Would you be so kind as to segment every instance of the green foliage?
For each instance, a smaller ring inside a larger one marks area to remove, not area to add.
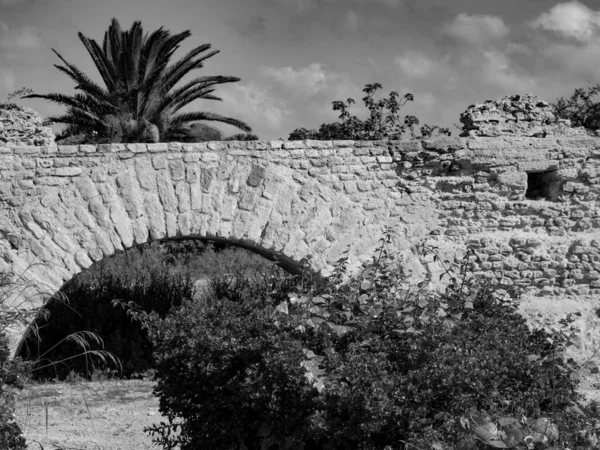
[[[259,140],[259,138],[256,134],[246,133],[239,133],[228,137],[223,140],[228,141],[252,141]]]
[[[590,99],[600,93],[600,84],[593,87],[589,87],[586,92],[583,88],[575,89],[570,98],[566,100],[562,97],[558,99],[556,103],[551,104],[553,108],[554,113],[558,119],[569,119],[571,122],[571,126],[576,127],[582,126],[588,129],[595,130],[600,128],[600,102],[594,102]]]
[[[160,412],[168,419],[148,430],[165,449],[177,448],[248,449],[419,449],[548,448],[552,445],[588,445],[598,416],[578,404],[574,389],[577,382],[562,355],[570,335],[529,329],[517,311],[514,298],[496,298],[489,286],[476,282],[468,268],[468,255],[460,269],[447,269],[451,284],[442,295],[426,289],[427,280],[416,286],[407,286],[400,262],[382,246],[378,258],[358,277],[346,281],[343,259],[328,285],[319,286],[302,276],[292,290],[288,283],[267,295],[207,295],[195,302],[187,301],[161,319],[157,314],[132,313],[146,326],[155,345]],[[589,427],[585,438],[578,432]]]
[[[15,404],[15,398],[17,391],[23,388],[25,380],[29,379],[32,373],[48,364],[60,363],[63,361],[49,361],[45,359],[39,359],[34,361],[24,362],[18,357],[10,358],[9,341],[6,334],[8,330],[22,329],[30,325],[35,317],[47,317],[48,312],[43,308],[22,308],[14,302],[15,298],[27,301],[33,300],[21,298],[34,286],[21,275],[7,272],[0,272],[0,448],[12,450],[23,450],[27,449],[19,424],[14,416]],[[78,342],[80,350],[71,357],[97,358],[106,361],[110,360],[118,366],[118,361],[111,355],[101,350],[90,350],[90,341],[102,341],[99,337],[93,333],[85,332],[67,336],[66,339]],[[36,327],[30,327],[31,334],[36,336]]]
[[[173,142],[177,135],[186,132],[188,123],[199,121],[215,121],[229,124],[248,132],[252,129],[242,121],[213,113],[196,111],[176,114],[179,110],[197,99],[212,100],[223,100],[213,94],[217,86],[221,84],[240,81],[239,77],[223,76],[205,76],[194,79],[175,89],[175,85],[192,70],[204,67],[204,61],[220,52],[214,50],[209,52],[211,45],[205,44],[193,49],[169,67],[170,59],[182,41],[191,35],[190,30],[174,35],[162,28],[144,36],[141,21],[135,21],[129,31],[122,31],[118,21],[114,18],[104,36],[102,46],[80,33],[79,37],[93,60],[105,84],[105,88],[95,83],[75,66],[67,62],[57,51],[52,49],[64,64],[55,66],[77,83],[76,89],[82,92],[72,95],[57,94],[30,94],[21,98],[42,98],[67,107],[65,114],[48,118],[45,124],[56,123],[67,124],[67,128],[57,137],[57,141],[82,134],[89,140],[98,139],[97,144],[107,140],[112,143],[143,142]]]
[[[376,91],[383,87],[380,83],[367,84],[363,90],[367,95],[362,99],[370,114],[366,120],[362,120],[348,112],[350,105],[356,103],[352,98],[348,98],[347,102],[337,101],[332,102],[334,111],[340,111],[339,118],[341,122],[322,124],[318,130],[308,130],[304,128],[299,128],[290,133],[289,140],[302,140],[306,139],[323,140],[400,140],[409,129],[412,137],[414,137],[414,127],[420,123],[415,116],[407,115],[402,123],[399,113],[400,108],[414,99],[412,94],[405,94],[402,100],[399,100],[399,94],[394,91],[390,92],[389,98],[375,101],[373,97]],[[423,125],[421,129],[421,136],[431,136],[435,132],[450,135],[449,129],[436,126]]]
[[[102,361],[89,361],[81,359],[68,359],[81,349],[78,342],[72,340],[60,346],[55,345],[70,334],[89,330],[103,336],[103,347],[122,362],[122,369],[118,375],[126,378],[139,376],[153,367],[152,345],[144,331],[137,322],[132,322],[123,309],[114,307],[114,301],[119,299],[121,303],[134,303],[140,310],[156,312],[160,317],[164,317],[172,306],[180,306],[183,299],[193,297],[195,289],[194,283],[199,279],[205,280],[208,289],[218,292],[229,290],[233,293],[252,292],[259,287],[259,280],[271,280],[271,265],[258,256],[242,249],[217,247],[195,240],[182,240],[140,246],[101,260],[66,284],[61,291],[59,298],[65,301],[52,301],[47,306],[50,315],[37,321],[38,336],[32,336],[22,348],[20,356],[28,360],[35,360],[42,356],[54,361],[67,359],[63,365],[52,364],[35,372],[34,377],[38,379],[65,379],[72,373],[88,378],[107,367]],[[273,275],[280,276],[282,271],[277,271]]]
[[[132,323],[123,310],[112,306],[112,300],[133,301],[146,311],[156,311],[163,317],[172,305],[180,305],[183,298],[191,298],[193,291],[193,279],[185,267],[185,256],[169,256],[167,250],[158,246],[140,246],[129,251],[106,258],[80,274],[64,286],[61,293],[68,301],[52,301],[47,306],[49,317],[37,321],[39,338],[33,335],[22,348],[21,356],[27,359],[38,359],[41,355],[52,360],[60,360],[68,358],[77,352],[79,347],[78,342],[68,342],[56,348],[56,344],[69,334],[89,330],[103,336],[105,348],[123,361],[122,376],[129,377],[136,373],[141,373],[152,367],[152,347],[144,333],[137,324]],[[49,366],[35,373],[36,378],[66,378],[72,371],[88,378],[96,371],[105,368],[104,363],[97,366],[81,359],[74,359],[65,364]]]

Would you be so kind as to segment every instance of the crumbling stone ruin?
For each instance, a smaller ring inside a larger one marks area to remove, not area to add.
[[[548,135],[557,136],[577,136],[596,135],[582,127],[572,128],[569,120],[557,118],[552,111],[552,107],[546,102],[531,94],[507,96],[495,101],[487,100],[482,104],[471,105],[459,118],[463,125],[463,131],[460,135],[461,137],[474,136],[483,137],[516,136],[544,137]]]
[[[267,255],[276,255],[291,266],[310,255],[313,270],[327,276],[338,259],[347,254],[349,268],[356,269],[372,256],[388,226],[393,230],[392,251],[403,258],[407,269],[415,277],[430,275],[439,280],[440,266],[415,251],[420,245],[435,246],[447,259],[461,258],[467,246],[473,248],[472,269],[477,276],[487,279],[499,294],[517,287],[523,291],[521,311],[534,323],[551,324],[569,312],[581,313],[575,324],[582,331],[582,353],[600,344],[600,247],[600,138],[560,122],[553,126],[548,104],[532,96],[513,96],[469,108],[461,117],[469,136],[395,141],[299,141],[68,145],[53,146],[37,118],[17,129],[24,116],[0,112],[0,117],[10,118],[9,136],[0,147],[0,269],[24,270],[34,262],[49,263],[31,268],[31,281],[56,290],[80,271],[110,254],[152,240],[182,237],[209,238],[242,245]]]
[[[42,120],[38,114],[33,110],[29,108],[23,108],[13,104],[11,105],[0,105],[0,146],[10,147],[15,146],[43,146],[54,145],[55,141],[55,136],[51,128],[42,126]]]

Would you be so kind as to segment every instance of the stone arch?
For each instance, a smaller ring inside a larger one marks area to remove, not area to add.
[[[396,198],[385,182],[379,166],[370,168],[350,152],[365,152],[360,149],[340,149],[362,172],[363,185],[359,191],[355,180],[337,186],[324,172],[335,170],[336,163],[346,171],[346,161],[332,159],[333,149],[311,153],[311,149],[281,149],[282,142],[259,148],[233,148],[223,144],[146,144],[12,148],[6,164],[10,163],[15,174],[3,198],[4,212],[0,219],[0,269],[11,269],[37,287],[31,296],[18,295],[9,302],[27,307],[40,306],[66,282],[96,261],[133,246],[156,240],[179,238],[196,238],[223,241],[251,249],[265,256],[280,258],[288,270],[294,271],[303,259],[310,256],[310,266],[316,274],[327,276],[333,265],[347,250],[351,269],[370,258],[387,225],[398,224]],[[11,332],[12,345],[15,349],[23,330]],[[378,163],[376,157],[369,155],[365,161]],[[389,169],[385,175],[395,177],[395,173]],[[381,163],[390,165],[386,158]]]

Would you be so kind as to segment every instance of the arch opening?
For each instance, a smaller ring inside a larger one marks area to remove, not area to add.
[[[48,318],[40,317],[35,320],[19,343],[16,354],[27,360],[34,360],[41,357],[56,361],[71,357],[81,350],[74,342],[66,343],[59,348],[50,350],[70,334],[85,331],[97,333],[104,341],[104,348],[121,359],[124,377],[137,377],[152,369],[152,348],[140,325],[132,322],[125,309],[116,307],[110,302],[117,297],[125,303],[133,301],[147,311],[152,310],[164,316],[172,306],[179,306],[184,297],[197,298],[206,286],[223,291],[228,282],[238,295],[255,295],[261,282],[264,287],[280,286],[302,271],[301,264],[255,246],[230,240],[192,237],[178,237],[159,240],[134,246],[101,259],[65,283],[59,292],[45,303],[50,313]],[[39,373],[38,378],[65,379],[72,371],[90,377],[95,370],[106,370],[84,358],[72,363],[49,368]],[[31,332],[34,328],[38,330],[40,340]],[[67,296],[68,302],[61,301],[63,296]]]

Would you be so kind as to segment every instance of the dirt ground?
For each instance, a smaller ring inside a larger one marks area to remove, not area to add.
[[[158,411],[158,401],[152,394],[154,383],[150,381],[132,380],[113,380],[99,382],[59,383],[41,384],[26,387],[18,396],[16,415],[26,437],[29,449],[44,450],[143,450],[155,448],[149,435],[143,432],[143,428],[163,420]],[[600,401],[600,373],[583,381],[579,391],[589,400]]]
[[[18,394],[16,416],[26,437],[29,449],[44,450],[126,450],[157,449],[161,447],[153,446],[151,437],[143,432],[143,428],[159,422],[163,419],[158,412],[158,400],[152,394],[154,383],[150,381],[132,380],[113,380],[98,382],[56,383],[28,386]]]

